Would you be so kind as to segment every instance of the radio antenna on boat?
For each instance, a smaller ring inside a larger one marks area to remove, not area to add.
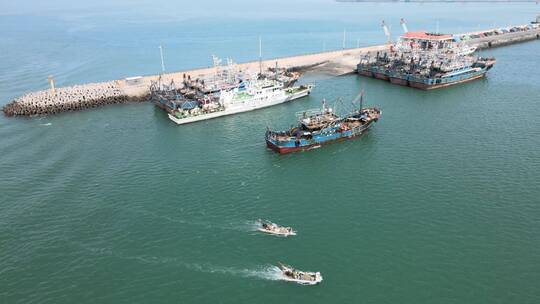
[[[322,103],[322,112],[325,113],[326,113],[328,108],[328,104],[326,98],[323,98]]]
[[[220,74],[221,74],[220,67],[221,69],[221,64],[222,60],[218,57],[214,55],[212,55],[212,57],[213,65],[215,69],[215,73],[213,79],[214,77],[214,82],[217,82],[217,80]]]
[[[362,89],[360,95],[360,112],[361,112],[363,108],[364,98],[364,89]]]
[[[262,75],[262,40],[260,35],[259,38],[259,74]]]
[[[345,49],[346,39],[346,30],[344,27],[343,36],[342,48],[343,50]]]
[[[352,101],[351,103],[353,107],[353,110],[356,109],[356,103],[360,100],[362,99],[363,91],[363,89],[359,94],[355,96],[355,97]],[[360,102],[360,107],[362,107],[362,102]]]
[[[401,18],[400,23],[402,27],[404,33],[407,33],[408,31],[408,29],[405,21],[404,18]]]
[[[160,51],[161,63],[162,73],[166,72],[165,71],[165,68],[163,54],[163,49],[161,43],[159,46]]]
[[[335,113],[339,112],[338,111],[338,106],[341,105],[342,105],[343,101],[341,97],[338,97],[334,102],[334,106],[332,111]]]

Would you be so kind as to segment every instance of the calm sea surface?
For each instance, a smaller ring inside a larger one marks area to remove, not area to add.
[[[178,127],[150,103],[110,106],[94,110],[35,118],[0,118],[0,303],[540,303],[540,41],[536,41],[482,52],[499,60],[486,79],[434,92],[423,92],[353,75],[334,78],[310,73],[302,81],[317,84],[310,97],[264,110]],[[343,4],[327,1],[189,1],[123,1],[112,4],[95,2],[73,4],[69,1],[3,1],[0,6],[0,106],[26,92],[47,88],[46,76],[53,73],[59,86],[155,73],[160,69],[158,45],[163,43],[166,67],[169,71],[211,65],[211,54],[243,61],[257,58],[258,36],[262,35],[264,58],[341,48],[344,27],[349,47],[382,43],[385,39],[379,21],[386,19],[396,37],[400,33],[399,17],[407,18],[410,28],[455,32],[530,22],[540,7],[534,4]],[[321,98],[350,100],[364,87],[368,104],[381,107],[384,115],[368,134],[361,138],[302,153],[279,156],[265,149],[265,127],[285,128],[294,122],[294,112],[320,106]],[[323,272],[323,284],[307,288],[277,280],[276,261],[285,262],[306,270]],[[255,233],[253,222],[262,217],[297,228],[297,237],[278,238]]]

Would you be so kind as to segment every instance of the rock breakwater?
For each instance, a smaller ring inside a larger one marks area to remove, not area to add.
[[[99,107],[104,105],[125,103],[130,102],[142,102],[148,100],[148,96],[132,96],[125,93],[118,81],[111,81],[111,82],[87,84],[61,88],[53,90],[46,90],[34,92],[24,95],[15,99],[2,109],[6,116],[25,116],[55,114],[63,112],[76,111],[86,109]]]

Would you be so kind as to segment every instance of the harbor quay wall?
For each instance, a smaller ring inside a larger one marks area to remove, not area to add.
[[[194,80],[198,78],[203,79],[212,75],[217,71],[215,67],[203,68],[153,75],[129,78],[98,83],[83,84],[60,88],[32,92],[14,99],[2,108],[6,116],[26,116],[52,114],[98,107],[111,104],[134,102],[143,102],[149,99],[149,88],[152,81],[156,81],[161,77],[162,81],[167,82],[173,81],[178,84],[188,77]],[[277,64],[280,68],[303,69],[324,72],[334,75],[342,75],[354,72],[361,55],[368,53],[382,52],[388,50],[388,45],[378,45],[366,47],[346,49],[294,56],[264,60],[262,64],[264,68],[273,67]],[[466,40],[465,43],[482,48],[496,47],[540,38],[540,27],[523,31],[519,31],[495,34]],[[242,71],[251,73],[259,70],[260,61],[253,61],[237,64],[237,68]],[[494,29],[470,33],[460,34],[462,36],[473,36],[482,33],[495,32]]]
[[[495,36],[491,36],[480,38],[474,39],[469,42],[470,44],[475,46],[480,49],[484,49],[504,46],[517,43],[540,39],[540,28],[527,31],[508,33]]]

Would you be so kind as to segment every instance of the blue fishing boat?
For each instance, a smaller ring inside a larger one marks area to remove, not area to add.
[[[492,68],[496,60],[492,58],[479,58],[477,61],[470,65],[461,66],[449,71],[432,70],[429,76],[411,74],[407,78],[409,86],[425,90],[435,89],[466,82],[476,79],[484,77],[488,71]]]
[[[345,139],[350,139],[362,134],[370,128],[372,124],[380,118],[381,113],[380,109],[374,107],[370,108],[362,108],[363,98],[360,94],[360,107],[346,115],[340,116],[334,113],[332,109],[326,106],[324,101],[322,109],[308,110],[297,114],[299,125],[286,131],[275,131],[267,130],[265,138],[266,138],[267,147],[281,154],[316,148],[322,145]]]

